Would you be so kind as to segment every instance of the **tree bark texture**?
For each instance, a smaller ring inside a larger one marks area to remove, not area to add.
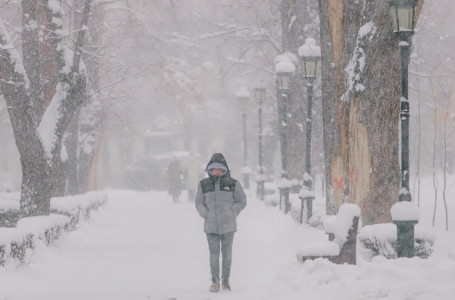
[[[289,179],[297,179],[301,181],[303,179],[305,158],[305,144],[306,96],[306,83],[303,78],[301,70],[298,67],[299,63],[297,63],[296,73],[292,80],[288,100],[286,113],[289,125],[286,128],[286,133],[288,144],[287,159],[288,157],[288,173]],[[317,21],[318,16],[316,2],[307,0],[302,1],[292,0],[282,0],[281,5],[282,35],[282,47],[283,52],[290,52],[297,56],[299,47],[303,45],[306,38],[311,37],[316,38],[319,34],[318,22]],[[283,100],[279,98],[279,101]]]
[[[392,22],[387,1],[319,0],[321,29],[323,111],[325,160],[327,187],[327,214],[335,214],[339,206],[345,201],[358,204],[361,208],[363,225],[387,222],[391,222],[390,208],[398,199],[401,178],[399,160],[399,120],[401,85],[401,69],[399,51],[399,39],[392,31]]]

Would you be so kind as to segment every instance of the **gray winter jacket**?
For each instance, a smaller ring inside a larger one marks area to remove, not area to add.
[[[211,176],[200,181],[198,187],[195,202],[196,207],[199,214],[205,220],[204,225],[204,231],[208,233],[223,234],[237,231],[236,218],[239,214],[246,206],[246,196],[240,183],[236,180],[230,177],[230,173],[228,172],[224,175],[219,177]],[[223,164],[227,166],[224,160]],[[215,161],[212,158],[211,162]]]
[[[237,231],[236,218],[239,214],[246,206],[246,196],[240,184],[237,180],[231,179],[234,182],[229,186],[223,186],[221,183],[223,179],[217,179],[212,183],[201,181],[198,186],[195,203],[200,216],[204,218],[204,231],[207,233],[223,234]],[[211,181],[212,178],[206,178]]]

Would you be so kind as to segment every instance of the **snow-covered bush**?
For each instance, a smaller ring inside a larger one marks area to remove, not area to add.
[[[19,202],[20,194],[18,193],[0,193],[0,227],[15,227],[20,215],[20,209],[19,211],[20,206]]]
[[[397,227],[392,223],[384,223],[382,224],[377,224],[365,226],[362,228],[358,236],[361,243],[365,248],[369,250],[372,256],[383,256],[389,259],[397,258]],[[424,227],[417,225],[415,227],[415,255],[422,258],[428,258],[433,251],[434,239],[434,235],[431,231]]]
[[[0,227],[9,227],[7,228],[15,227],[19,219],[20,213],[19,209],[9,209],[3,210],[5,209],[0,208]]]
[[[47,246],[51,244],[60,237],[63,232],[74,229],[78,222],[89,217],[92,210],[96,209],[107,202],[107,198],[105,193],[97,192],[91,192],[86,194],[74,196],[55,198],[51,199],[51,214],[48,216],[40,216],[23,218],[18,221],[16,227],[10,228],[0,227],[0,266],[4,266],[8,263],[19,265],[27,263],[37,244],[42,243]]]
[[[107,202],[107,197],[105,193],[101,192],[90,192],[85,194],[72,196],[60,197],[56,197],[51,199],[51,213],[62,214],[68,216],[71,220],[70,224],[72,228],[81,220],[89,219],[91,211],[95,210]]]
[[[19,265],[23,264],[27,262],[37,243],[41,242],[48,245],[58,239],[64,230],[69,228],[70,218],[62,215],[52,214],[48,216],[27,217],[20,220],[15,228],[0,228],[0,265],[4,266],[7,261],[13,262]]]
[[[431,254],[433,252],[433,248],[435,240],[435,234],[433,230],[427,227],[419,226],[421,225],[416,225],[415,228],[415,251],[416,255],[422,258],[428,258]]]
[[[39,216],[23,218],[19,221],[16,228],[19,232],[23,232],[27,235],[32,235],[36,239],[43,241],[47,245],[49,245],[59,238],[64,230],[70,230],[70,218],[66,216],[62,215],[55,214],[51,214],[48,216]]]
[[[4,264],[8,258],[12,259],[18,262],[18,264],[24,264],[26,261],[27,254],[31,252],[31,250],[35,248],[35,243],[33,239],[33,234],[27,234],[22,240],[18,241],[15,240],[11,241],[9,250],[6,245],[2,245],[0,252],[0,265],[4,266]]]
[[[364,226],[360,231],[358,237],[363,246],[371,251],[371,256],[383,256],[389,259],[396,258],[396,226],[391,223],[385,223],[383,224],[377,224]]]

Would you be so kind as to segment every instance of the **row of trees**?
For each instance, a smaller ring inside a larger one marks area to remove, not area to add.
[[[224,136],[228,144],[236,143],[240,131],[235,121],[240,115],[234,100],[241,83],[247,82],[247,87],[254,88],[253,76],[269,87],[265,110],[266,130],[265,160],[268,171],[273,170],[277,138],[277,102],[274,91],[274,57],[285,52],[295,53],[307,37],[319,38],[322,51],[321,82],[316,82],[323,92],[315,97],[323,103],[315,106],[314,154],[314,167],[324,166],[328,213],[334,213],[341,202],[348,201],[361,205],[365,224],[389,221],[389,207],[397,201],[400,181],[398,127],[400,83],[398,38],[392,35],[387,1],[292,0],[272,1],[253,0],[213,1],[208,0],[104,1],[16,0],[3,3],[0,22],[0,82],[1,92],[6,101],[21,159],[23,178],[21,205],[23,215],[45,214],[48,210],[49,198],[54,195],[83,192],[97,181],[89,179],[95,167],[104,167],[104,174],[115,174],[113,167],[118,162],[120,171],[136,155],[131,144],[149,127],[167,128],[185,126],[188,141],[195,140],[209,149],[212,136]],[[287,156],[290,163],[289,176],[301,180],[304,168],[305,92],[301,76],[295,76],[290,94],[290,112],[287,130],[291,142]],[[249,118],[250,139],[256,139],[256,122]],[[119,154],[114,160],[107,150],[113,143]],[[236,157],[235,149],[227,146],[227,156]],[[418,13],[424,3],[419,0]],[[255,143],[249,143],[251,154]],[[214,121],[218,126],[206,126]],[[221,113],[227,121],[220,120]]]
[[[220,90],[233,90],[228,78],[245,66],[260,68],[270,77],[272,69],[263,67],[277,52],[278,18],[268,6],[258,6],[251,0],[246,6],[241,0],[236,7],[211,1],[183,1],[177,4],[172,1],[76,1],[44,0],[1,2],[0,25],[0,78],[1,96],[5,101],[21,163],[22,175],[21,200],[21,215],[26,216],[49,214],[50,197],[64,194],[84,192],[96,183],[94,168],[117,164],[115,160],[109,160],[103,148],[113,144],[109,137],[121,137],[117,143],[123,168],[131,155],[132,137],[142,135],[146,127],[155,124],[166,127],[191,115],[201,116],[201,108],[229,107],[227,96],[219,98]],[[216,115],[200,122],[193,120],[199,128],[207,128],[203,123],[219,119]],[[264,54],[253,63],[248,59],[257,56],[257,50]],[[208,144],[207,135],[196,136]],[[171,118],[162,117],[169,111],[174,111]],[[226,17],[231,18],[230,23],[218,22]],[[188,6],[195,10],[194,14],[187,14]],[[267,26],[271,30],[266,30],[257,24]],[[138,111],[149,113],[139,115]]]

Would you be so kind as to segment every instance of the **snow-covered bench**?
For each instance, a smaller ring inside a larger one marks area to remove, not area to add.
[[[301,247],[297,250],[297,260],[301,262],[318,258],[326,258],[334,263],[341,264],[345,263],[352,264],[356,264],[356,244],[360,212],[360,208],[354,204],[346,204],[341,205],[338,213],[335,218],[329,218],[324,223],[325,230],[329,235],[330,240],[312,243]]]

